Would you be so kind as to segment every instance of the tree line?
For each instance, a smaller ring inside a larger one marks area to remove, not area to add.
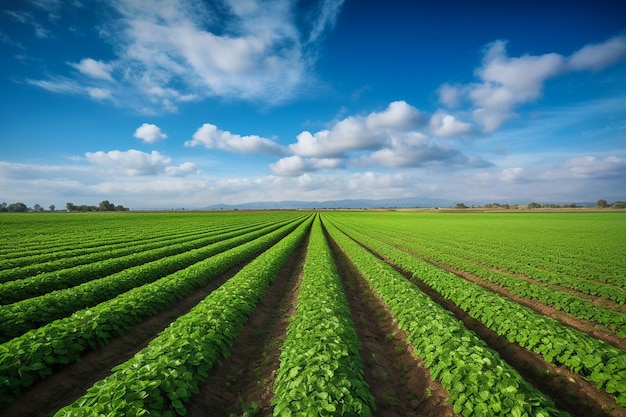
[[[108,211],[129,211],[130,209],[123,206],[110,203],[109,200],[102,200],[98,206],[92,205],[76,205],[70,202],[66,203],[66,210],[69,212]],[[35,204],[32,208],[21,202],[7,204],[5,201],[0,204],[0,212],[42,212],[47,211],[39,204]],[[48,208],[50,212],[55,212],[56,206],[52,203]]]
[[[470,207],[462,203],[457,203],[455,208],[459,209],[476,208],[499,209],[518,209],[525,206],[516,204],[500,203],[489,203],[482,205],[473,205]],[[547,203],[543,204],[535,202],[531,202],[526,206],[528,209],[549,208],[579,208],[585,206],[579,206],[574,203],[568,204],[561,204]],[[626,209],[626,201],[617,201],[610,203],[604,199],[598,199],[596,203],[596,207],[601,208],[605,208]]]

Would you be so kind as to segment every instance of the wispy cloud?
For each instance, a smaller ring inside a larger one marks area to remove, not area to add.
[[[568,58],[567,67],[572,70],[586,70],[599,71],[625,58],[626,56],[626,36],[616,36],[604,42],[585,46]]]
[[[298,95],[301,87],[314,82],[312,68],[316,60],[316,43],[320,42],[324,31],[332,28],[341,9],[343,1],[327,0],[315,12],[313,25],[308,34],[302,34],[297,24],[295,5],[291,1],[283,0],[271,2],[249,1],[226,1],[222,9],[209,9],[205,3],[197,0],[160,0],[146,3],[132,0],[117,0],[111,3],[119,19],[103,23],[102,39],[112,44],[117,56],[105,62],[97,57],[86,57],[70,65],[89,80],[75,80],[82,85],[87,84],[92,88],[107,88],[112,102],[120,106],[130,106],[143,113],[177,112],[179,103],[209,97],[249,101],[266,105],[280,104]],[[43,86],[60,77],[55,76],[50,79],[34,80],[33,85]],[[56,2],[46,4],[51,10]],[[28,16],[16,15],[15,19]],[[67,92],[59,89],[49,91]]]
[[[79,71],[83,74],[92,78],[110,81],[114,81],[111,75],[112,69],[112,65],[99,61],[89,58],[84,58],[78,63],[67,63],[71,66]]]
[[[451,108],[457,107],[462,100],[470,101],[474,120],[480,125],[484,133],[492,133],[515,114],[516,107],[522,104],[534,101],[541,97],[545,82],[549,79],[569,72],[588,70],[599,71],[626,58],[626,35],[614,37],[600,44],[586,45],[568,57],[555,53],[540,55],[524,55],[520,57],[509,57],[506,50],[506,42],[499,40],[491,43],[485,48],[482,65],[474,71],[480,81],[463,85],[444,84],[438,90],[440,102]]]

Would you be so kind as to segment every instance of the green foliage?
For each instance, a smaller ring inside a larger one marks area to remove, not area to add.
[[[185,402],[198,391],[198,383],[208,376],[208,370],[228,354],[235,339],[244,326],[247,319],[291,254],[308,231],[312,219],[300,223],[297,229],[244,267],[233,277],[198,304],[188,313],[177,319],[131,359],[113,369],[113,374],[95,384],[84,396],[57,412],[54,416],[137,415],[170,416],[186,414]]]
[[[273,400],[274,416],[370,416],[375,401],[369,392],[359,354],[360,345],[350,317],[350,313],[330,250],[324,236],[318,216],[315,222],[311,234],[296,307],[296,312],[288,328],[286,340],[281,348],[280,363],[274,385],[275,396]]]
[[[436,266],[402,249],[385,242],[388,238],[370,224],[367,233],[343,226],[343,230],[372,250],[417,277],[472,316],[500,335],[505,336],[509,341],[542,355],[546,361],[567,366],[573,371],[594,382],[597,387],[615,396],[618,405],[626,407],[626,352],[581,332],[561,324],[557,321],[534,311]]]
[[[324,221],[330,234],[358,269],[370,286],[386,304],[400,328],[406,332],[408,341],[414,346],[416,355],[422,358],[433,379],[438,380],[447,390],[455,413],[465,416],[515,415],[519,413],[526,415],[569,415],[556,409],[552,401],[529,384],[480,339],[451,314],[433,301],[389,265],[375,256],[339,230],[332,222]],[[371,240],[359,235],[359,242],[369,245]]]
[[[30,278],[6,283],[1,287],[0,300],[11,300],[24,297],[32,292],[45,294],[5,306],[0,306],[0,343],[36,327],[67,316],[74,312],[97,304],[112,298],[124,292],[167,276],[226,250],[231,249],[270,233],[293,220],[289,220],[261,228],[256,227],[250,232],[246,229],[214,234],[187,242],[174,241],[172,245],[145,251],[122,257],[50,273],[43,274]],[[60,291],[51,291],[70,284],[76,286]],[[80,285],[86,279],[91,280]]]
[[[303,222],[304,218],[299,218],[273,232],[204,260],[152,283],[135,288],[97,306],[75,312],[70,316],[29,332],[0,345],[0,381],[7,382],[0,385],[0,406],[11,402],[20,393],[21,388],[29,386],[36,380],[42,379],[51,374],[55,364],[65,364],[78,360],[83,352],[106,344],[112,336],[122,334],[133,325],[161,311],[175,301],[187,295],[213,278],[257,255],[271,246],[290,233]]]

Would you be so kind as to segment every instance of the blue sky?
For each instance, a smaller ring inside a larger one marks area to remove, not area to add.
[[[564,202],[626,199],[626,7],[620,1],[433,1],[427,2],[338,0],[310,1],[80,0],[22,0],[1,2],[0,21],[0,200],[35,205],[95,204],[104,199],[133,208],[197,208],[219,203],[295,200],[318,201],[340,199],[420,197],[470,202]]]

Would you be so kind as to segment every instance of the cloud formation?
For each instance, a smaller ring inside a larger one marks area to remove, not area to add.
[[[67,63],[71,66],[76,69],[81,73],[89,77],[97,79],[109,81],[114,81],[111,75],[112,69],[112,65],[99,61],[89,58],[84,58],[78,63]]]
[[[392,102],[383,112],[373,112],[366,116],[350,116],[334,124],[331,129],[319,131],[313,134],[307,131],[301,132],[297,137],[297,142],[288,146],[294,154],[304,157],[331,158],[343,157],[348,152],[378,149],[390,141],[390,132],[409,130],[421,125],[423,119],[419,110],[404,101]]]
[[[491,133],[497,130],[504,122],[512,117],[517,106],[536,100],[541,97],[545,82],[549,79],[568,72],[588,70],[598,71],[626,58],[626,36],[621,35],[610,39],[602,43],[584,46],[569,57],[554,53],[539,55],[524,55],[520,57],[511,57],[507,54],[505,41],[499,40],[486,45],[481,66],[475,70],[475,75],[481,81],[462,85],[443,84],[438,90],[440,102],[450,108],[456,108],[463,99],[471,103],[473,117],[485,133]]]
[[[443,138],[460,137],[473,131],[471,124],[458,120],[452,115],[441,112],[433,114],[428,123],[428,116],[404,101],[396,101],[390,103],[385,110],[357,116],[349,116],[332,124],[331,128],[312,133],[306,130],[297,135],[296,142],[287,147],[295,155],[283,158],[270,166],[270,170],[277,175],[294,176],[315,171],[349,167],[365,168],[382,167],[387,168],[428,167],[440,166],[476,168],[493,165],[479,157],[470,157],[448,144],[442,144],[428,134]]]
[[[171,158],[163,155],[156,151],[152,151],[150,154],[133,149],[126,151],[113,150],[108,152],[99,151],[85,153],[86,159],[90,162],[105,168],[114,174],[120,173],[124,175],[132,177],[156,174],[159,169],[163,168],[171,163]]]
[[[134,134],[134,137],[139,139],[146,143],[152,144],[162,139],[167,138],[167,135],[161,131],[161,129],[155,124],[144,123],[139,127],[137,128]]]
[[[311,21],[303,34],[296,18],[299,6],[288,0],[279,0],[274,2],[226,0],[221,8],[208,7],[205,2],[198,0],[158,0],[150,2],[140,2],[132,0],[118,0],[109,3],[117,19],[103,22],[100,33],[104,41],[110,43],[117,56],[106,63],[95,56],[67,63],[87,79],[71,79],[74,86],[71,90],[58,85],[62,77],[54,75],[47,79],[34,80],[30,83],[53,92],[79,94],[91,89],[87,96],[96,99],[108,98],[117,106],[130,107],[147,114],[177,111],[180,103],[212,97],[251,101],[271,105],[282,103],[296,96],[300,87],[314,82],[311,70],[317,59],[317,45],[322,39],[322,34],[333,27],[343,4],[343,0],[328,0],[310,9],[306,18]],[[31,16],[15,13],[14,18],[25,22],[33,20]],[[63,9],[49,7],[58,11]]]
[[[286,176],[296,176],[301,175],[304,173],[322,170],[342,168],[346,165],[342,158],[305,158],[295,155],[287,157],[281,159],[275,163],[270,164],[270,169],[275,175]]]
[[[284,151],[283,147],[270,139],[254,135],[243,136],[231,133],[231,132],[218,129],[216,125],[205,123],[194,133],[192,140],[185,142],[185,146],[191,147],[198,146],[203,146],[209,149],[220,149],[232,152],[243,153],[263,153],[271,155],[283,155]]]

